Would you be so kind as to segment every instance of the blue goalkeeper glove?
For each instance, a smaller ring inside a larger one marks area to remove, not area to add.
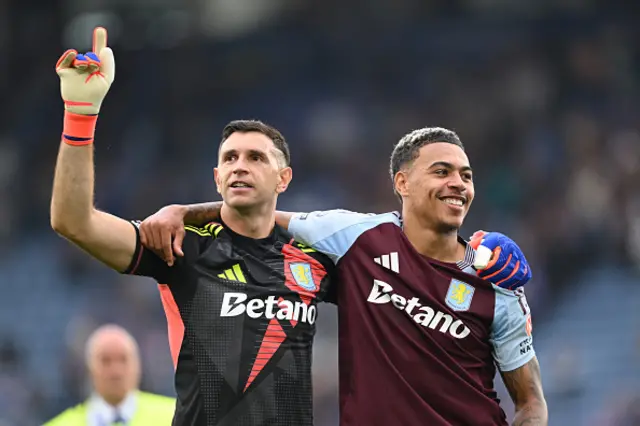
[[[513,290],[523,286],[531,279],[532,275],[529,265],[523,253],[516,243],[504,234],[493,232],[477,231],[472,237],[470,243],[473,248],[476,249],[476,260],[473,265],[477,271],[478,276],[493,283],[498,286],[506,289]]]

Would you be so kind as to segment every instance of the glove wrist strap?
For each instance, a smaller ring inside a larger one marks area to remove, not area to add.
[[[96,124],[97,122],[98,115],[83,115],[65,111],[63,128],[62,141],[70,145],[79,146],[88,145],[93,143]]]

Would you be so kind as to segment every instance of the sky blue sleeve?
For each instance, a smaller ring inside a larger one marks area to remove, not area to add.
[[[507,290],[493,285],[496,295],[494,319],[492,326],[491,342],[493,346],[493,355],[496,363],[501,371],[512,371],[522,366],[531,360],[535,355],[533,344],[530,312],[523,289],[521,288],[516,291]]]
[[[383,223],[393,223],[400,226],[399,216],[395,213],[375,214],[369,214],[357,213],[345,210],[329,210],[295,214],[292,218],[289,225],[289,231],[293,236],[295,240],[307,245],[327,255],[336,264],[361,234]]]

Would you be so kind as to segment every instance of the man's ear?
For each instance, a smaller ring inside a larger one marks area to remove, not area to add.
[[[280,194],[281,193],[285,192],[292,179],[292,167],[286,167],[279,170],[279,181],[276,188],[276,193]]]
[[[408,175],[407,171],[401,170],[395,174],[394,179],[394,188],[397,194],[403,197],[408,195],[409,188]]]
[[[214,180],[215,184],[216,182],[216,189],[219,194],[221,194],[221,186],[219,173],[218,168],[214,168],[213,170]]]

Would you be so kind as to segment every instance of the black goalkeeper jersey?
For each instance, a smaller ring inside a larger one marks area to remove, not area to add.
[[[330,287],[333,264],[329,259],[312,249],[294,241],[284,229],[276,226],[268,238],[256,240],[236,234],[222,224],[211,223],[201,228],[188,226],[183,245],[184,256],[171,267],[138,243],[132,263],[125,273],[152,277],[157,280],[168,324],[169,342],[175,369],[175,387],[177,394],[177,405],[173,426],[304,426],[313,424],[311,368],[313,343],[318,301],[332,301],[334,290]]]

